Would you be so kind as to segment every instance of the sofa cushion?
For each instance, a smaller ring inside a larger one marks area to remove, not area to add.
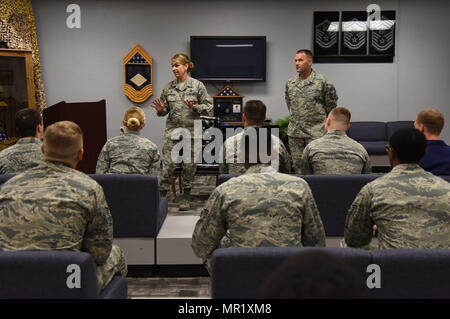
[[[103,188],[114,222],[114,238],[135,237],[148,237],[155,238],[158,234],[163,223],[167,215],[168,205],[166,198],[160,198],[157,177],[148,175],[128,174],[93,174],[89,175],[98,182]]]
[[[414,127],[414,122],[412,121],[392,121],[386,123],[387,133],[387,141],[391,137],[394,132],[403,127]]]
[[[98,298],[98,291],[96,272],[96,267],[92,258],[88,253],[68,251],[0,251],[0,298],[16,299],[14,298],[23,299],[33,298],[40,299],[73,298]],[[80,280],[80,288],[69,288],[67,284],[68,277],[74,272],[67,272],[68,268],[70,264],[75,264],[79,266],[81,275]]]
[[[334,254],[350,264],[364,279],[366,276],[366,269],[371,260],[368,252],[363,250],[347,248],[303,247],[242,247],[238,248],[228,248],[216,249],[213,253],[211,259],[211,293],[213,299],[251,299],[256,298],[260,287],[264,280],[274,270],[287,258],[303,252],[310,251],[316,249]]]
[[[351,122],[349,130],[347,131],[347,135],[353,139],[359,142],[364,141],[387,141],[386,127],[386,123],[382,122],[370,121],[361,121],[359,122]]]
[[[376,174],[361,174],[357,175],[298,175],[306,180],[310,187],[317,205],[325,230],[326,236],[331,236],[344,237],[345,220],[349,209],[352,203],[363,186],[381,176]]]
[[[386,141],[360,141],[359,143],[365,148],[368,153],[368,154],[375,155],[387,155],[386,146],[389,143]]]
[[[375,291],[378,298],[441,298],[450,299],[450,290],[449,286],[450,280],[450,250],[446,249],[389,249],[387,250],[376,250],[372,252],[373,263],[380,266],[380,270],[381,288]]]

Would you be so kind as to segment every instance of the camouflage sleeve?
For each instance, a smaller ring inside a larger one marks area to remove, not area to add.
[[[305,203],[303,215],[302,236],[301,237],[303,246],[325,246],[326,237],[320,214],[310,188],[306,185],[307,187],[305,192],[305,196],[304,201]]]
[[[280,166],[279,171],[286,174],[290,174],[291,172],[291,165],[292,159],[291,161],[291,156],[287,150],[283,142],[280,139],[280,148],[279,146],[280,153],[279,151],[280,157]]]
[[[370,158],[368,154],[366,152],[365,157],[365,158],[363,170],[363,174],[371,174],[372,172],[372,170]]]
[[[291,112],[291,103],[288,92],[289,87],[288,83],[290,82],[287,82],[285,86],[285,99],[287,107],[289,112]]]
[[[337,106],[338,96],[336,90],[334,86],[331,82],[327,81],[326,81],[324,85],[324,89],[323,94],[324,92],[324,97],[325,105],[324,105],[327,115],[331,112],[331,110]]]
[[[307,144],[304,150],[302,155],[301,162],[301,174],[306,175],[310,175],[314,174],[313,169],[310,162],[309,161],[309,157],[310,149]]]
[[[160,99],[161,103],[167,102],[167,94],[168,86],[166,85],[163,90],[160,96]],[[165,108],[162,112],[157,112],[156,114],[161,117],[167,115],[170,111],[170,106],[168,102]]]
[[[218,248],[221,240],[226,233],[225,222],[220,210],[220,206],[221,200],[220,195],[215,189],[207,201],[207,202],[195,227],[192,238],[192,247],[197,256],[201,258],[206,262],[206,260],[216,248]]]
[[[373,231],[373,223],[370,216],[370,206],[371,196],[368,184],[361,189],[361,190],[353,202],[348,212],[346,219],[344,233],[344,240],[347,246],[357,248],[365,246],[371,242]]]
[[[150,165],[148,170],[149,174],[154,175],[156,175],[153,173],[157,172],[158,166],[158,164],[160,160],[161,159],[160,154],[155,144],[154,148],[151,149],[149,153],[150,161]]]
[[[211,112],[213,107],[212,100],[208,93],[207,92],[206,88],[203,83],[200,82],[199,84],[197,96],[198,100],[198,104],[196,104],[197,108],[197,112],[203,115],[207,115]]]
[[[113,238],[113,223],[111,214],[102,189],[99,184],[95,191],[95,192],[92,196],[93,208],[91,214],[91,219],[88,223],[86,232],[84,237],[83,250],[89,253],[93,258],[97,265],[101,265],[105,263],[109,257],[112,246]]]
[[[105,144],[102,149],[99,155],[96,166],[96,174],[105,174],[109,171],[110,163],[109,155],[107,149],[107,145]]]

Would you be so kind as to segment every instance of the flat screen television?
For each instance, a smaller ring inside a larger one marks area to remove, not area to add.
[[[190,75],[198,80],[207,81],[265,81],[266,77],[266,36],[191,36],[190,40],[191,58],[194,68]]]

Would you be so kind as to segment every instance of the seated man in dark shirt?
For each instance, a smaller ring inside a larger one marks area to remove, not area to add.
[[[435,109],[427,109],[422,111],[418,114],[414,124],[415,128],[421,131],[425,136],[427,140],[427,150],[419,165],[424,169],[436,175],[450,175],[450,147],[442,140],[440,140],[439,136],[444,126],[444,117],[441,112]]]

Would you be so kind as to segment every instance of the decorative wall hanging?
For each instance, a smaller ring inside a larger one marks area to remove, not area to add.
[[[367,11],[346,11],[342,12],[335,11],[331,12],[314,12],[314,63],[367,63],[385,62],[392,63],[395,52],[395,35],[396,11],[379,11],[380,15],[378,20],[369,20]]]
[[[124,94],[132,101],[136,103],[141,103],[147,100],[153,93],[153,84],[152,61],[151,57],[138,43],[124,58]]]
[[[32,61],[34,88],[34,99],[36,103],[35,107],[41,112],[46,108],[46,99],[41,74],[41,69],[39,51],[36,32],[35,21],[31,0],[0,0],[0,47],[16,50],[31,50],[32,54]]]

